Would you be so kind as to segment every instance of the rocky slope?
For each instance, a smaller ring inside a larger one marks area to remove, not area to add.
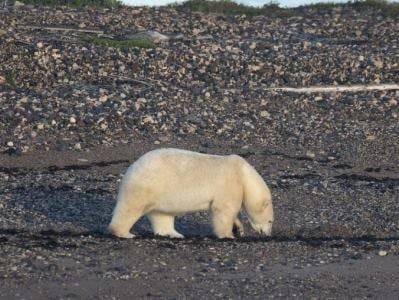
[[[143,139],[158,143],[186,139],[195,139],[207,142],[214,138],[275,146],[297,145],[301,149],[317,151],[317,147],[329,143],[332,153],[341,151],[349,138],[354,141],[350,144],[385,144],[384,149],[380,149],[373,155],[390,159],[398,154],[398,95],[396,91],[328,94],[297,94],[268,90],[273,87],[351,84],[397,83],[399,63],[398,51],[399,21],[376,10],[355,11],[350,9],[318,10],[300,10],[295,16],[283,18],[234,16],[177,11],[167,8],[78,9],[23,6],[0,11],[1,44],[0,57],[0,75],[16,86],[1,85],[0,98],[0,122],[1,150],[16,154],[34,149],[87,149],[96,144],[126,143]],[[156,49],[117,49],[92,44],[87,40],[100,31],[108,36],[125,37],[144,30],[157,32],[173,38],[158,41]],[[54,29],[64,28],[81,30],[62,31]],[[313,131],[306,138],[304,132]]]

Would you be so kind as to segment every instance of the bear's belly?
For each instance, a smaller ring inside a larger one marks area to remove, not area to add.
[[[167,197],[163,199],[158,204],[154,206],[154,210],[170,214],[174,214],[176,215],[194,212],[201,211],[209,210],[212,202],[212,197],[202,197],[176,196],[174,197]]]

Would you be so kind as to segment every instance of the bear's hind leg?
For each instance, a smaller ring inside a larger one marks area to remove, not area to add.
[[[125,238],[132,238],[135,236],[129,232],[132,227],[143,214],[143,209],[140,208],[130,207],[118,203],[116,207],[111,221],[107,229],[114,235],[118,237]]]
[[[174,227],[174,218],[176,218],[172,215],[167,214],[158,212],[152,212],[148,214],[147,215],[152,225],[153,230],[156,235],[164,236],[172,238],[184,238],[184,236],[176,231]]]

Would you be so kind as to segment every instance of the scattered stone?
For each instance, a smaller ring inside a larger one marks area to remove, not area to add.
[[[312,152],[311,151],[307,151],[306,153],[306,157],[312,159],[314,159],[316,155]]]
[[[106,95],[102,95],[101,97],[100,95],[99,101],[104,103],[105,102],[108,100],[108,96]]]
[[[24,3],[17,0],[15,0],[14,5],[14,7],[23,7],[25,4]]]
[[[161,136],[159,137],[159,141],[160,141],[164,143],[171,141],[169,140],[171,139],[167,136]]]
[[[10,147],[3,151],[3,154],[6,154],[12,156],[20,156],[21,154],[21,153],[20,149],[14,148],[15,147]]]
[[[378,68],[380,69],[383,68],[383,64],[384,65],[382,60],[380,60],[376,59],[378,60],[373,60],[373,64]]]
[[[381,251],[378,251],[378,255],[381,256],[386,256],[387,255],[387,251],[383,250],[379,250]]]
[[[257,45],[257,43],[256,42],[252,42],[249,47],[249,48],[253,50],[256,49]]]
[[[60,152],[62,152],[68,150],[68,144],[64,142],[58,142],[56,145],[56,150]]]
[[[270,113],[265,110],[263,111],[261,111],[260,116],[262,117],[269,118],[270,117]]]
[[[392,98],[392,100],[391,98],[388,102],[389,106],[397,106],[398,102],[398,101]]]

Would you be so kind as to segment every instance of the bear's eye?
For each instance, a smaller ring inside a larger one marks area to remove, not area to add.
[[[273,221],[268,221],[269,224],[273,223],[271,222]]]

